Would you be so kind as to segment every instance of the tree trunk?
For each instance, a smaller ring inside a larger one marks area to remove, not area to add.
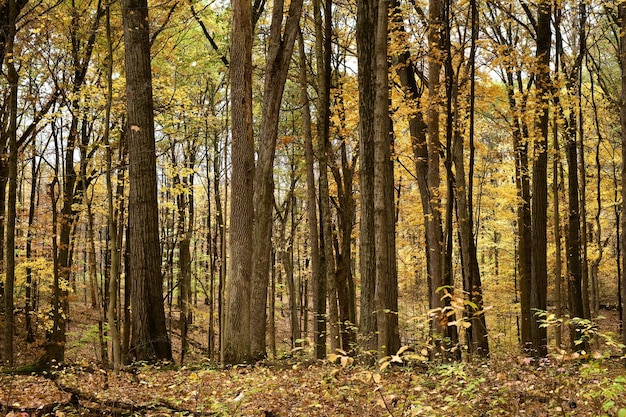
[[[9,0],[9,16],[7,27],[6,63],[7,69],[7,81],[9,85],[9,118],[7,130],[9,155],[8,156],[8,178],[9,188],[8,192],[5,249],[5,268],[4,305],[5,309],[4,338],[4,362],[10,366],[13,366],[14,346],[14,291],[16,264],[16,231],[17,179],[18,152],[17,145],[18,99],[18,86],[19,76],[15,64],[15,51],[14,45],[16,30],[16,22],[19,11],[15,0]]]
[[[40,181],[39,177],[40,165],[36,159],[35,154],[33,154],[31,162],[31,175],[32,181],[30,193],[27,237],[26,242],[26,259],[29,260],[32,258],[32,245],[34,232],[33,227],[37,208],[36,203]],[[25,340],[29,343],[35,342],[35,330],[33,324],[33,318],[36,311],[36,294],[35,290],[36,286],[32,274],[32,268],[26,268],[25,309],[25,324],[27,335]]]
[[[106,159],[107,221],[109,232],[110,274],[108,278],[108,299],[107,314],[108,328],[112,349],[111,359],[115,372],[121,368],[123,358],[122,355],[118,308],[118,287],[121,274],[121,250],[118,244],[118,237],[119,233],[114,204],[112,159],[113,151],[110,145],[110,122],[113,88],[112,82],[113,62],[113,45],[111,36],[110,5],[107,4],[105,24],[107,43],[106,79],[107,85],[103,141],[105,147]]]
[[[388,45],[388,0],[379,0],[375,44],[375,86],[376,90],[374,112],[374,212],[376,267],[376,283],[375,296],[377,313],[378,351],[379,357],[385,357],[396,353],[400,347],[398,320],[398,285],[395,234],[395,216],[393,162],[391,156],[392,138],[391,121],[389,115],[389,94],[387,53]]]
[[[621,81],[620,110],[621,138],[622,161],[626,161],[626,4],[619,3],[618,8],[620,28],[619,34],[620,46],[620,59]],[[622,271],[621,290],[621,299],[622,303],[626,302],[626,255],[626,233],[623,232],[626,230],[626,169],[622,169],[621,185],[622,187],[622,201],[621,224],[622,235],[621,236]],[[626,317],[624,305],[622,304],[622,321],[622,343],[626,345]]]
[[[429,9],[428,46],[429,50],[428,71],[428,82],[429,102],[427,119],[428,135],[427,139],[428,159],[428,167],[427,180],[430,198],[430,220],[427,226],[427,238],[430,266],[429,284],[430,308],[432,312],[431,321],[432,334],[436,347],[434,354],[447,355],[444,351],[448,344],[456,344],[455,336],[452,328],[448,327],[448,319],[444,311],[449,300],[441,290],[446,286],[448,273],[446,265],[446,249],[443,230],[440,188],[441,181],[440,172],[440,153],[441,149],[439,120],[440,112],[439,92],[440,88],[440,75],[442,64],[441,32],[443,23],[444,7],[442,0],[429,0]]]
[[[231,74],[232,140],[231,210],[230,245],[230,272],[227,284],[227,301],[224,324],[223,351],[223,361],[230,364],[247,362],[251,359],[250,332],[250,321],[252,259],[250,250],[253,246],[254,146],[252,127],[252,11],[251,3],[246,0],[232,0]]]
[[[318,143],[319,178],[320,241],[321,269],[323,271],[328,300],[328,315],[330,347],[332,353],[339,347],[339,330],[335,272],[336,268],[332,243],[332,221],[331,217],[328,174],[330,146],[330,106],[332,35],[332,0],[316,0],[314,3],[316,63],[319,96],[318,101],[318,129],[317,133]]]
[[[265,77],[263,109],[262,113],[260,143],[255,186],[255,217],[253,237],[255,242],[264,242],[253,246],[253,271],[251,287],[251,315],[256,319],[250,322],[251,350],[253,359],[258,360],[266,356],[266,313],[271,247],[274,181],[273,180],[273,171],[281,102],[294,45],[298,30],[303,1],[299,0],[291,1],[285,24],[283,26],[284,0],[278,0],[273,3]]]
[[[312,137],[311,119],[308,96],[307,65],[302,34],[300,30],[298,34],[299,54],[299,81],[300,85],[303,123],[305,146],[307,201],[307,207],[311,269],[313,300],[313,326],[315,353],[316,359],[323,359],[326,355],[326,321],[325,317],[326,303],[325,274],[321,267],[321,257],[320,252],[317,209],[317,199],[314,169],[314,155]]]
[[[123,0],[123,9],[128,126],[127,130],[128,140],[130,188],[129,203],[130,255],[132,260],[130,266],[132,317],[132,350],[130,354],[139,361],[172,360],[171,344],[167,333],[163,301],[163,280],[161,272],[161,253],[159,239],[156,162],[152,84],[150,61],[150,47],[148,5],[146,0]]]
[[[536,54],[538,67],[536,77],[537,97],[541,97],[538,104],[540,107],[535,125],[538,132],[535,144],[535,158],[533,163],[532,180],[532,211],[531,230],[532,258],[530,298],[531,309],[546,311],[547,307],[547,196],[548,114],[550,85],[550,65],[551,29],[550,25],[551,13],[551,3],[547,0],[540,0],[538,4]],[[533,354],[540,357],[547,356],[547,328],[542,327],[538,316],[533,314],[531,318],[531,337]]]
[[[361,349],[365,351],[373,351],[378,348],[375,295],[376,269],[374,226],[374,119],[370,116],[374,114],[375,80],[375,40],[378,8],[376,0],[358,0],[357,5],[357,17],[356,34],[358,61],[359,106],[359,151],[360,165],[359,170],[360,202],[359,267],[361,282],[360,311],[359,325]]]

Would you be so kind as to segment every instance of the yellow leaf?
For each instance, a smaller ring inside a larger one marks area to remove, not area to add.
[[[397,354],[398,356],[402,355],[402,353],[409,349],[409,346],[403,346],[398,350]]]
[[[344,369],[345,368],[351,365],[354,361],[354,359],[350,357],[346,356],[342,356],[341,359],[341,365]]]

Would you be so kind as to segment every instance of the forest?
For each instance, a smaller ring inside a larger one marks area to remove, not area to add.
[[[156,0],[5,0],[0,5],[0,411],[10,415],[200,415],[323,416],[570,415],[626,416],[626,328],[623,324],[626,293],[626,169],[626,2],[598,0],[289,0]]]

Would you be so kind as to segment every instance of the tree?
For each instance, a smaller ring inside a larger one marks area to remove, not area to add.
[[[8,136],[8,146],[9,150],[8,163],[9,192],[7,206],[7,212],[6,243],[5,257],[6,277],[4,290],[5,294],[5,310],[6,318],[4,333],[4,360],[8,365],[13,365],[14,302],[15,264],[16,253],[15,248],[16,222],[17,173],[18,157],[17,128],[18,114],[18,86],[19,76],[15,64],[17,48],[15,48],[16,25],[19,9],[16,0],[9,0],[7,25],[3,28],[3,32],[6,37],[6,53],[7,81],[9,85],[9,120],[6,132],[1,132],[4,137]]]
[[[123,13],[126,79],[127,123],[130,186],[129,207],[130,268],[132,317],[132,346],[130,354],[138,361],[172,360],[171,346],[166,327],[162,293],[161,257],[159,239],[155,140],[151,69],[150,60],[150,43],[148,5],[146,0],[123,0]]]
[[[535,79],[531,77],[529,82],[525,83],[524,74],[530,70],[526,70],[527,62],[520,56],[531,53],[526,43],[521,45],[515,41],[521,37],[519,28],[508,21],[508,17],[516,13],[513,3],[509,3],[498,12],[500,4],[489,2],[489,19],[490,37],[497,45],[496,50],[502,50],[499,73],[506,88],[506,93],[510,114],[508,124],[512,134],[515,163],[515,182],[517,193],[516,221],[517,231],[517,274],[519,285],[521,317],[519,325],[521,345],[524,350],[530,350],[531,338],[531,318],[532,314],[530,296],[532,255],[531,250],[531,198],[529,160],[530,129],[527,115],[531,108],[528,103],[530,91]]]
[[[556,10],[555,28],[556,46],[555,54],[559,55],[561,66],[559,70],[563,72],[566,88],[564,100],[555,97],[556,105],[564,128],[566,144],[565,149],[568,168],[568,219],[566,237],[566,251],[567,259],[569,304],[569,310],[573,317],[584,318],[590,318],[585,312],[583,297],[583,260],[581,256],[583,249],[584,230],[581,231],[581,223],[585,223],[584,216],[581,212],[580,196],[581,188],[578,177],[579,164],[578,141],[584,138],[578,138],[579,132],[577,126],[582,124],[583,120],[578,118],[579,114],[574,107],[576,102],[575,97],[580,97],[583,59],[586,53],[585,44],[586,7],[582,2],[579,6],[580,17],[579,28],[577,32],[579,47],[570,69],[566,67],[567,60],[564,56],[563,40],[561,30],[561,10]],[[580,338],[576,328],[572,326],[570,336],[573,349],[585,350],[585,344],[579,344],[575,341]],[[564,102],[571,103],[566,113]]]
[[[314,308],[313,312],[314,316],[313,330],[314,344],[314,354],[317,359],[323,359],[326,355],[326,323],[325,319],[326,299],[325,272],[321,268],[321,258],[319,241],[318,208],[318,201],[315,183],[313,137],[308,95],[307,66],[303,37],[300,29],[298,38],[299,48],[299,69],[300,99],[302,106],[302,112],[305,147],[307,206],[307,213],[310,248],[313,301]]]
[[[377,349],[375,289],[376,285],[374,219],[374,119],[369,116],[374,113],[375,81],[375,31],[378,9],[376,0],[358,0],[357,5],[357,13],[356,36],[358,60],[359,108],[359,150],[360,158],[359,162],[360,208],[359,265],[361,280],[361,304],[359,326],[362,349],[367,350]]]
[[[252,258],[250,249],[254,245],[252,240],[254,207],[253,203],[254,187],[254,147],[252,127],[252,8],[250,2],[245,0],[232,0],[231,72],[232,144],[231,204],[230,251],[230,272],[227,284],[227,300],[224,330],[223,363],[243,363],[251,360],[250,335],[250,284],[252,269]]]
[[[427,224],[427,249],[429,253],[429,305],[432,312],[431,323],[432,332],[439,351],[447,344],[456,344],[457,340],[454,327],[449,327],[445,308],[449,303],[449,297],[445,297],[444,289],[449,287],[450,272],[446,266],[446,259],[448,255],[445,245],[442,218],[441,196],[440,155],[442,146],[440,140],[440,77],[444,55],[441,32],[444,24],[444,2],[440,0],[429,0],[428,29],[428,47],[429,51],[428,66],[428,90],[429,104],[427,114],[427,144],[428,166],[427,177],[429,210],[430,218]]]
[[[400,347],[400,341],[398,323],[398,296],[395,218],[393,162],[391,157],[392,149],[392,135],[391,120],[389,116],[389,91],[387,50],[388,38],[388,0],[381,0],[378,4],[375,41],[375,94],[374,116],[375,120],[374,131],[374,211],[376,275],[376,284],[375,295],[377,316],[378,352],[379,357],[385,357],[396,353]]]
[[[530,286],[530,308],[546,312],[547,306],[547,166],[549,121],[550,79],[551,18],[551,1],[542,0],[537,3],[536,44],[536,56],[537,60],[536,87],[540,105],[535,123],[536,132],[535,149],[535,156],[532,172],[531,239],[532,248],[532,262]],[[538,314],[533,314],[531,320],[531,331],[532,353],[537,356],[547,356],[547,329],[541,323]]]
[[[257,319],[250,321],[251,352],[254,359],[263,359],[266,354],[266,312],[271,250],[271,238],[274,188],[273,171],[281,101],[293,50],[299,27],[299,22],[302,9],[302,0],[290,1],[286,20],[283,26],[285,2],[279,1],[273,3],[265,78],[259,152],[255,181],[255,216],[253,237],[255,242],[265,242],[253,246],[253,272],[251,284],[251,301],[250,314]]]
[[[623,3],[619,3],[618,8],[619,36],[619,60],[621,75],[621,92],[619,105],[620,111],[621,143],[622,161],[626,161],[626,5]],[[622,303],[626,302],[626,271],[626,240],[626,236],[623,232],[626,228],[626,169],[622,169],[621,183],[622,187],[622,201],[621,224],[622,233],[621,238],[622,268],[621,295],[621,299]],[[626,310],[622,305],[622,343],[626,345]]]

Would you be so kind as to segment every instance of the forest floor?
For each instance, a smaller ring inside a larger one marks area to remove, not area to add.
[[[0,417],[41,415],[62,416],[324,416],[433,416],[626,416],[626,369],[623,362],[606,346],[586,357],[554,352],[545,360],[537,363],[517,353],[515,348],[500,345],[493,339],[490,360],[453,363],[424,362],[407,350],[389,367],[387,362],[370,366],[360,365],[348,358],[334,355],[334,361],[311,361],[306,350],[253,366],[217,368],[195,351],[186,366],[167,364],[157,366],[136,364],[117,373],[98,367],[92,329],[74,323],[73,328],[82,330],[69,333],[73,339],[68,344],[68,365],[42,375],[14,375],[6,373],[0,375]],[[38,353],[34,347],[16,346],[20,362],[26,363]]]

